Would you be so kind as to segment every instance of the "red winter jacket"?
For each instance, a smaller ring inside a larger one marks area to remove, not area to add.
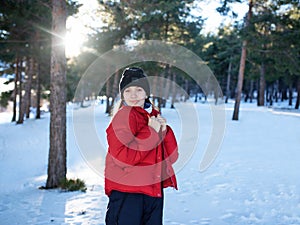
[[[177,184],[176,179],[172,165],[178,158],[178,149],[176,140],[172,129],[168,126],[165,132],[157,133],[152,127],[148,126],[148,119],[152,116],[157,116],[159,112],[153,109],[150,115],[147,111],[140,107],[123,106],[115,115],[107,129],[108,152],[106,157],[105,178],[105,193],[109,196],[113,190],[134,193],[141,193],[155,197],[162,197],[162,188],[171,187],[177,188]]]

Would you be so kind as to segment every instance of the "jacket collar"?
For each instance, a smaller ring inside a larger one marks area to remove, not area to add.
[[[125,107],[132,108],[141,113],[146,114],[149,116],[154,115],[156,116],[158,114],[157,110],[155,110],[152,106],[146,109],[143,108],[138,106],[132,106],[124,105],[121,107]]]

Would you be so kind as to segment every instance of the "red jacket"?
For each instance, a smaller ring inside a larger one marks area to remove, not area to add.
[[[109,196],[112,190],[116,190],[124,192],[137,193],[141,193],[155,197],[162,197],[162,188],[173,187],[177,190],[177,183],[172,164],[178,159],[178,149],[176,140],[172,129],[168,126],[165,132],[157,133],[152,127],[148,126],[148,121],[149,117],[158,115],[158,111],[154,110],[149,114],[147,111],[140,107],[123,106],[115,115],[107,129],[108,152],[106,157],[105,178],[105,193]]]

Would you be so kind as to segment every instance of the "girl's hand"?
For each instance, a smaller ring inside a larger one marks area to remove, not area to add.
[[[157,118],[153,116],[149,118],[148,125],[151,127],[158,133],[160,129],[161,125],[161,124],[158,119],[159,118]]]
[[[165,131],[167,126],[167,122],[166,119],[159,114],[157,117],[157,119],[159,122],[161,126],[163,132],[164,131]]]

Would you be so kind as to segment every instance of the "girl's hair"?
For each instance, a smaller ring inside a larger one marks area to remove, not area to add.
[[[118,99],[120,100],[117,100],[115,104],[114,104],[112,108],[111,113],[112,118],[113,118],[124,103],[124,100],[122,99]]]

